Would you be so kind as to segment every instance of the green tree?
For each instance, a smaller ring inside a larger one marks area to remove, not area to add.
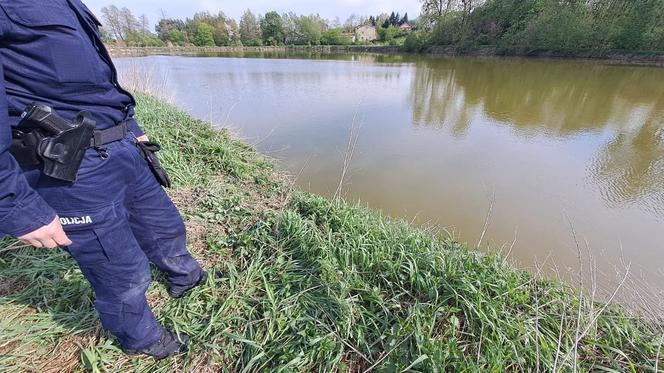
[[[191,40],[194,44],[201,43],[203,40],[199,37],[196,41],[193,36],[200,32],[198,29],[201,23],[205,24],[212,28],[212,35],[213,45],[220,46],[224,46],[233,45],[239,38],[237,25],[233,20],[228,18],[222,11],[215,15],[208,12],[201,12],[194,14],[193,19],[188,19],[186,23],[188,34],[192,35]],[[205,43],[210,42],[206,38]]]
[[[275,11],[267,12],[264,17],[260,21],[260,26],[264,43],[268,45],[281,45],[284,43],[285,37],[284,25],[282,17]]]
[[[193,25],[194,32],[191,38],[192,43],[197,46],[215,46],[214,34],[215,30],[212,26],[206,23],[202,22],[198,22]]]
[[[297,23],[299,16],[293,12],[288,12],[281,15],[284,33],[284,43],[288,45],[299,45],[304,44],[302,35],[300,34]]]
[[[237,26],[234,21],[228,18],[223,12],[219,12],[216,16],[212,17],[210,24],[214,29],[213,37],[216,46],[228,46],[232,45],[237,33]]]
[[[182,45],[186,42],[185,33],[186,28],[184,22],[178,19],[174,19],[162,18],[155,27],[158,36],[162,41],[166,42],[170,42],[176,45]]]
[[[312,17],[301,17],[298,23],[299,24],[299,28],[305,40],[307,45],[320,45],[323,31],[324,28],[323,25],[317,22],[317,20]]]
[[[246,10],[242,16],[240,20],[239,31],[241,41],[243,45],[248,46],[256,46],[262,44],[261,37],[260,25],[257,18],[250,10]]]
[[[185,45],[186,42],[185,38],[185,34],[181,31],[177,29],[173,29],[169,31],[168,31],[165,38],[165,41],[170,42],[175,45],[180,46]]]
[[[228,32],[229,41],[229,45],[234,46],[242,46],[239,30],[239,27],[236,21],[230,18],[228,18],[226,22],[226,28]]]
[[[328,27],[327,22],[317,15],[303,16],[297,16],[293,14],[284,16],[287,32],[286,41],[288,44],[307,45],[317,45],[321,44],[321,40],[323,33]]]

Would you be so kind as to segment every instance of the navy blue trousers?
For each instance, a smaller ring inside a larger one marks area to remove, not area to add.
[[[185,227],[177,209],[151,173],[130,135],[127,139],[106,146],[107,159],[103,159],[97,150],[89,149],[79,172],[77,182],[73,184],[58,181],[42,175],[38,170],[26,170],[25,174],[33,188],[55,209],[68,236],[73,243],[66,249],[78,264],[82,272],[93,288],[96,296],[95,307],[100,317],[103,327],[116,337],[124,349],[142,349],[158,341],[163,332],[144,296],[151,282],[150,262],[166,274],[169,283],[178,286],[187,286],[196,282],[202,275],[202,269],[186,248]]]

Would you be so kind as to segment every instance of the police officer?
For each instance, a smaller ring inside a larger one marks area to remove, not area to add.
[[[13,236],[33,246],[47,248],[64,247],[76,261],[95,292],[95,306],[104,328],[113,334],[127,353],[146,354],[160,359],[183,351],[188,337],[164,329],[157,322],[144,297],[151,280],[149,262],[166,274],[171,297],[180,297],[205,279],[206,274],[186,249],[184,224],[177,210],[157,181],[137,148],[136,142],[148,140],[134,119],[134,98],[118,85],[116,71],[102,42],[98,28],[101,24],[80,0],[0,0],[0,135],[0,236]],[[96,124],[96,129],[74,182],[60,180],[44,175],[43,165],[19,163],[11,151],[12,145],[30,136],[31,128],[20,128],[21,112],[33,102],[53,107],[65,120],[73,121],[79,112],[87,111]]]

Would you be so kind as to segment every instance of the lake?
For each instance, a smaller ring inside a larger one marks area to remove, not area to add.
[[[652,286],[664,288],[664,70],[660,68],[605,65],[598,62],[484,58],[450,58],[418,56],[251,54],[208,57],[155,56],[117,59],[119,70],[127,76],[139,70],[148,71],[153,85],[194,116],[232,130],[263,153],[277,159],[281,168],[296,176],[299,188],[328,196],[340,193],[349,201],[358,201],[389,215],[442,231],[483,250],[503,250],[516,265],[534,270],[536,263],[571,279],[579,270],[579,255],[585,272],[596,261],[598,282],[606,285],[630,262],[632,273]]]

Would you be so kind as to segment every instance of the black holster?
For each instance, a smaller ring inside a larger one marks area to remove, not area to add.
[[[37,104],[31,104],[25,111],[17,128],[12,131],[12,144],[10,152],[22,167],[31,167],[42,166],[42,171],[45,175],[60,180],[71,182],[75,182],[86,150],[89,148],[91,139],[95,130],[95,123],[90,117],[88,113],[82,112],[70,123],[58,116],[56,112],[49,106]],[[24,133],[21,128],[31,128]]]
[[[39,166],[42,162],[37,153],[37,149],[41,140],[45,136],[38,131],[37,129],[27,133],[16,129],[12,129],[12,144],[10,148],[10,152],[12,155],[21,166],[30,168]]]
[[[86,151],[89,147],[90,141],[95,129],[95,122],[91,120],[85,115],[79,115],[74,122],[74,126],[60,133],[60,134],[42,139],[37,150],[38,154],[43,159],[43,165],[42,172],[46,175],[56,179],[72,182],[76,181],[78,172]]]
[[[161,148],[159,144],[150,142],[143,142],[137,141],[136,144],[143,157],[147,162],[151,171],[159,183],[161,185],[167,188],[171,188],[171,182],[170,178],[165,170],[161,166],[156,154]]]

